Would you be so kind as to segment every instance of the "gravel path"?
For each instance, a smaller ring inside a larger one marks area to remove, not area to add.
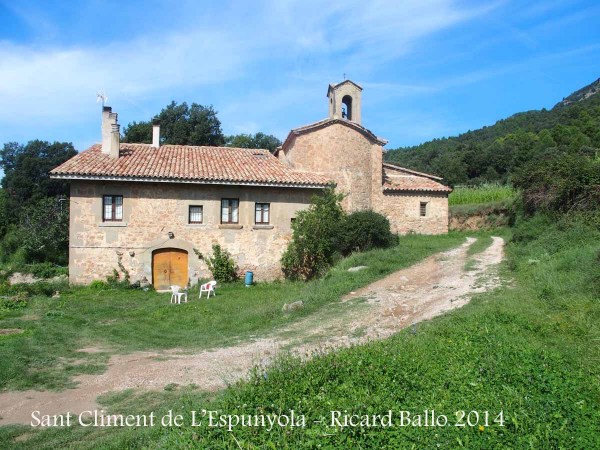
[[[468,248],[476,240],[470,237],[462,246],[432,256],[415,265],[392,274],[342,298],[341,302],[264,337],[244,344],[191,354],[181,351],[139,352],[111,357],[106,371],[100,375],[82,375],[75,377],[78,387],[60,392],[42,391],[13,391],[0,394],[0,425],[15,423],[30,424],[32,410],[37,410],[44,414],[78,413],[99,408],[95,400],[100,394],[131,388],[161,390],[170,383],[182,385],[195,384],[205,390],[218,390],[242,378],[257,364],[266,365],[281,351],[288,351],[306,358],[316,351],[325,351],[387,337],[405,327],[465,305],[472,294],[490,289],[498,285],[497,266],[503,259],[504,240],[494,236],[492,245],[483,252],[474,256],[476,263],[470,270],[464,271]]]

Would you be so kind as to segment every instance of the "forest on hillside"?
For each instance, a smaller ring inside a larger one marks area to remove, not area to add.
[[[475,185],[492,182],[513,184],[525,176],[527,171],[541,162],[555,163],[557,159],[572,158],[592,161],[600,158],[600,79],[595,82],[571,94],[550,110],[543,109],[519,113],[489,126],[454,137],[436,139],[416,146],[391,150],[386,153],[386,160],[405,167],[442,176],[449,185]]]

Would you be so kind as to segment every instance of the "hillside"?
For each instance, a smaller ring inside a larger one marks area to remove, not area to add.
[[[556,154],[568,152],[581,152],[594,155],[600,147],[600,79],[565,98],[550,110],[543,109],[518,113],[493,125],[465,133],[455,137],[436,139],[416,146],[391,150],[387,152],[385,159],[416,170],[434,173],[443,177],[451,184],[476,184],[484,182],[506,182],[528,162],[549,154]]]
[[[600,78],[594,82],[575,92],[569,96],[565,98],[560,102],[555,107],[567,106],[572,104],[586,99],[600,92]]]

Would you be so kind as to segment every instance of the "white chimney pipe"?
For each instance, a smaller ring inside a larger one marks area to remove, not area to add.
[[[152,147],[157,148],[157,150],[160,146],[160,122],[156,119],[154,122],[153,120],[152,141]]]
[[[101,130],[102,144],[102,153],[109,154],[111,134],[110,117],[112,111],[112,107],[103,107],[102,114],[102,126]]]
[[[118,125],[117,120],[118,116],[117,113],[113,113],[111,107],[103,107],[102,116],[102,153],[109,155],[111,155],[112,144],[114,137],[112,136],[113,132],[113,125]],[[117,154],[118,157],[118,151]]]
[[[118,158],[120,150],[120,125],[117,123],[112,123],[111,126],[111,132],[110,151],[109,156],[112,158]]]

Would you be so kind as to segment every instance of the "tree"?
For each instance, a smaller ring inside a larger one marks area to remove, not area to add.
[[[25,251],[27,260],[41,262],[48,261],[63,265],[68,263],[68,253],[69,207],[66,199],[50,198],[44,198],[22,210],[19,232],[22,247]]]
[[[8,227],[10,223],[8,212],[6,204],[8,200],[5,190],[0,189],[0,238],[6,234]]]
[[[226,140],[226,146],[230,147],[256,149],[267,149],[273,153],[277,147],[281,146],[281,141],[273,135],[267,135],[261,132],[254,134],[241,134],[228,136]]]
[[[133,143],[152,143],[152,127],[151,122],[136,122],[134,121],[127,125],[124,130],[123,141]]]
[[[532,214],[536,212],[553,212],[588,211],[597,209],[600,202],[600,161],[589,155],[581,153],[559,153],[549,152],[547,155],[522,167],[517,173],[514,179],[514,186],[522,190],[523,203],[526,212]]]
[[[333,262],[334,256],[339,248],[339,229],[345,216],[340,203],[344,195],[336,194],[333,188],[329,188],[321,195],[315,195],[309,208],[299,213],[292,225],[292,240],[282,257],[282,265],[283,271],[287,278],[308,280],[324,273]]]
[[[595,82],[594,87],[588,86],[569,97],[567,102],[561,102],[550,110],[529,111],[516,114],[493,125],[453,137],[433,140],[413,147],[391,150],[386,153],[385,159],[406,167],[443,176],[450,184],[463,183],[476,184],[494,179],[501,182],[508,182],[524,167],[531,165],[535,167],[536,161],[548,156],[549,151],[556,156],[566,153],[581,152],[583,148],[600,149],[600,93]],[[466,174],[462,174],[464,166]]]
[[[6,143],[0,151],[0,166],[4,171],[4,177],[2,181],[2,187],[5,191],[5,199],[3,203],[7,217],[11,218],[12,223],[18,222],[19,213],[23,207],[49,197],[66,196],[68,192],[68,183],[62,180],[53,180],[49,178],[49,171],[72,157],[77,153],[72,144],[65,142],[55,142],[51,144],[47,141],[35,140],[23,145],[14,142]]]
[[[152,119],[160,121],[161,133],[161,144],[209,146],[220,146],[225,143],[217,113],[211,105],[207,107],[194,103],[190,106],[185,102],[178,104],[174,100]],[[146,122],[132,122],[123,130],[123,142],[151,143],[152,135],[152,121]]]

